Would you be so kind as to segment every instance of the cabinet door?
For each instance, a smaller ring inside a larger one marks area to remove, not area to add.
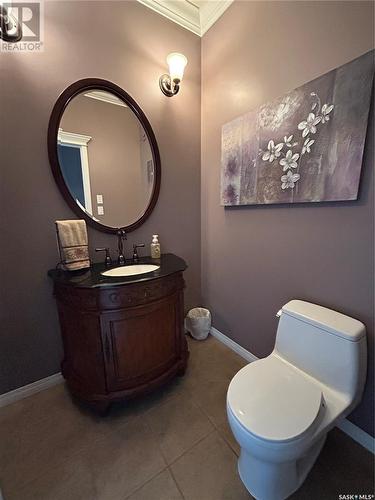
[[[102,315],[103,344],[106,362],[107,384],[109,391],[129,389],[148,382],[157,377],[175,363],[180,354],[181,321],[180,306],[180,293],[175,294],[151,304],[140,306]]]
[[[58,305],[60,323],[64,349],[64,359],[62,365],[63,376],[68,380],[71,387],[74,387],[75,391],[81,394],[104,394],[106,390],[105,372],[103,358],[99,315],[94,313],[82,313],[61,302]]]

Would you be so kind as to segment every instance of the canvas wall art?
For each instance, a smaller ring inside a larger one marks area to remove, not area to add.
[[[224,125],[222,131],[221,205],[225,206],[263,204],[333,201],[353,200],[357,199],[370,104],[374,69],[374,50],[302,86],[271,102],[267,103]]]

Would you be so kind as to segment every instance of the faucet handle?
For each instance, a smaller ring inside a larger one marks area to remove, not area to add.
[[[106,267],[107,267],[111,266],[112,262],[111,255],[110,257],[110,252],[109,248],[95,248],[95,251],[98,252],[105,251],[106,253],[105,259],[105,263]]]
[[[136,263],[139,261],[139,257],[138,254],[137,249],[140,248],[144,247],[146,245],[143,243],[141,244],[133,244],[133,262]]]

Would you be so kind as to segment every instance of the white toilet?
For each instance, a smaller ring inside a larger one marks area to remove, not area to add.
[[[259,500],[283,500],[300,487],[320,452],[328,432],[358,404],[362,396],[366,375],[367,356],[365,326],[359,321],[323,307],[299,300],[292,300],[286,304],[278,314],[280,317],[274,351],[266,358],[258,360],[246,366],[235,375],[229,386],[227,396],[227,414],[232,431],[241,448],[238,468],[241,479],[252,496]]]

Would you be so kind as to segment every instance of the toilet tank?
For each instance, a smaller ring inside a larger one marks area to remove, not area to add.
[[[324,307],[299,300],[292,300],[282,307],[277,333],[274,353],[331,388],[341,393],[347,400],[349,405],[355,405],[360,401],[365,383],[367,363],[366,332],[364,324],[357,320]]]

